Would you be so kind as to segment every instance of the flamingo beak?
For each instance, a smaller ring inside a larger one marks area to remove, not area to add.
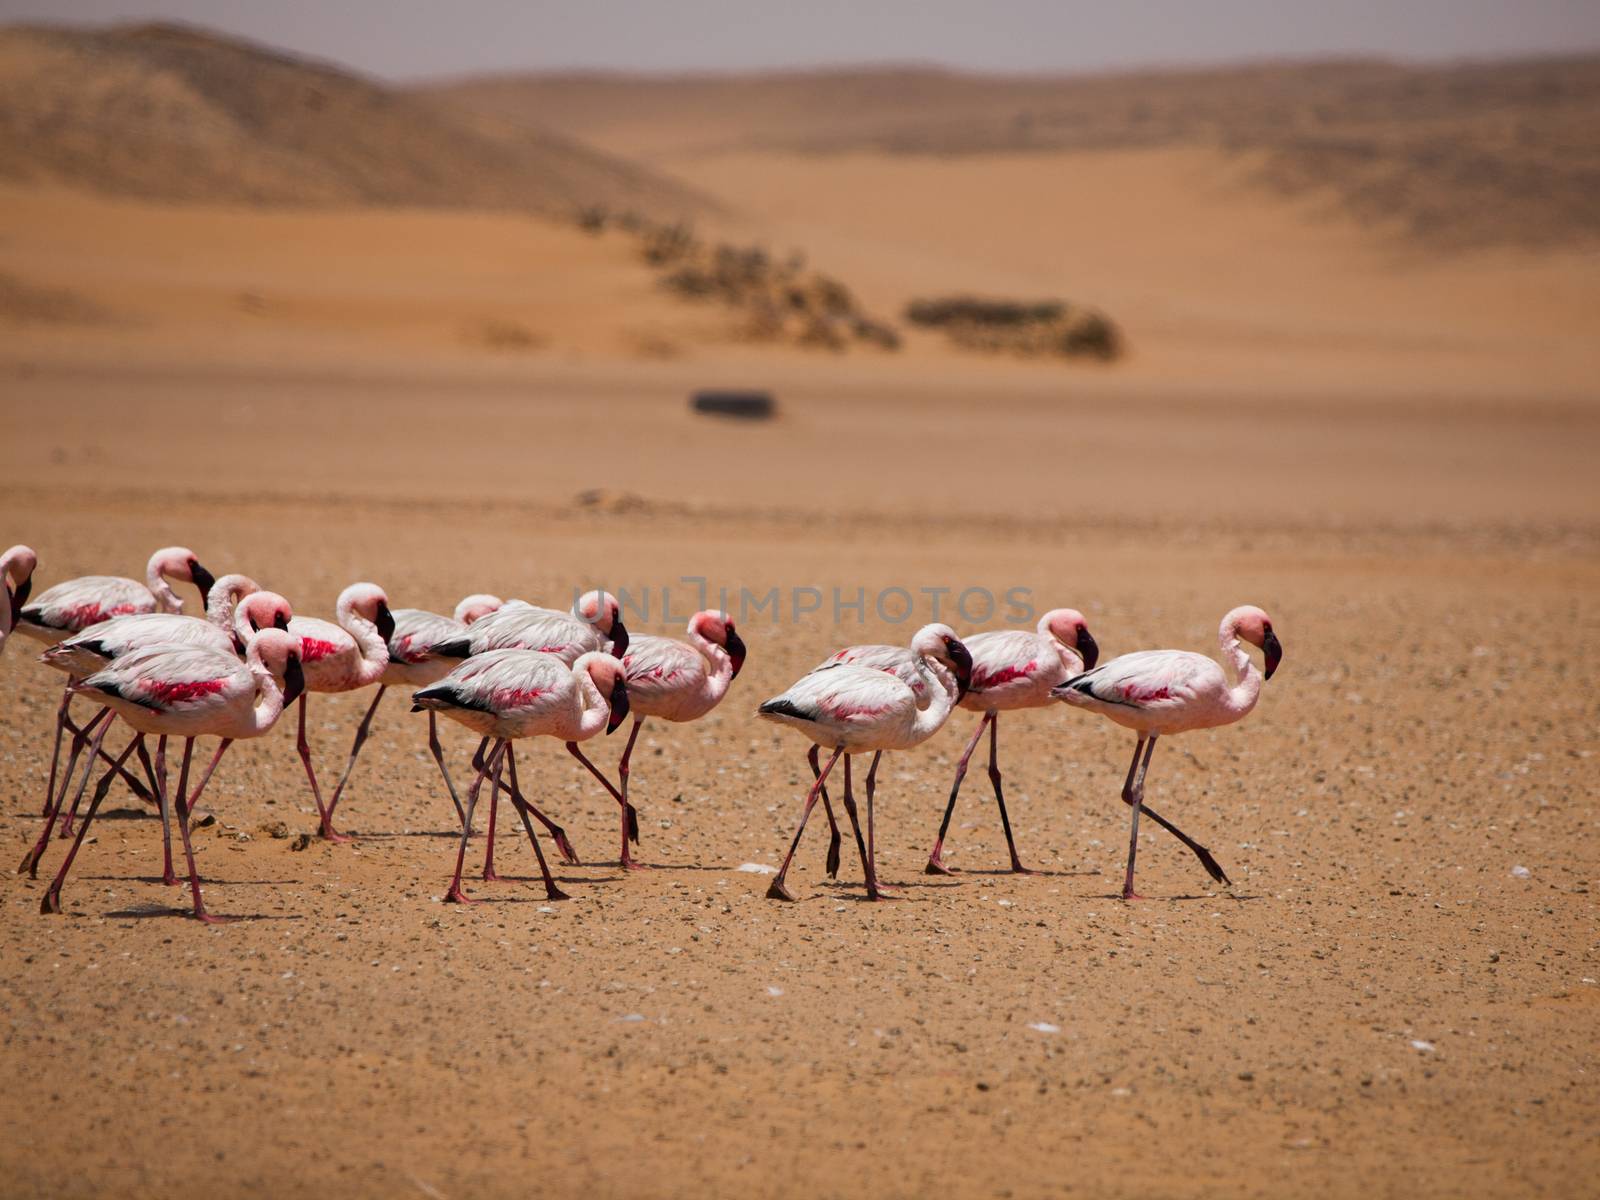
[[[1084,671],[1092,670],[1096,666],[1099,655],[1099,648],[1095,640],[1085,626],[1080,625],[1077,634],[1077,650],[1082,661]]]
[[[607,726],[607,735],[613,733],[623,722],[629,713],[630,705],[624,676],[619,672],[615,680],[610,697],[610,716]]]
[[[746,647],[741,638],[732,628],[727,628],[725,646],[732,662],[732,676],[736,678],[744,663],[747,653]]]
[[[188,565],[192,582],[198,587],[203,605],[209,602],[210,593],[215,583],[214,577],[194,559],[190,559]]]
[[[286,658],[283,707],[286,708],[303,694],[305,683],[300,659],[297,654],[292,653]]]
[[[625,654],[629,644],[629,634],[618,613],[613,619],[610,634],[612,645],[611,654],[620,660]]]
[[[375,621],[378,630],[386,644],[392,638],[395,628],[395,622],[386,602],[380,600],[377,606]]]
[[[946,642],[946,648],[952,662],[958,686],[958,701],[966,696],[970,689],[973,669],[973,663],[969,650],[958,640],[952,639]]]
[[[1268,627],[1265,631],[1262,644],[1264,655],[1264,678],[1270,680],[1281,661],[1283,656],[1283,650],[1274,632]]]
[[[287,632],[289,628],[289,617],[280,610],[274,617],[273,627]]]
[[[31,575],[20,583],[14,592],[9,592],[12,615],[12,621],[13,629],[20,620],[22,610],[31,592],[32,580]]]

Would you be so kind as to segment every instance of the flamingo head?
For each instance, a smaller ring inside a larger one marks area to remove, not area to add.
[[[587,623],[596,627],[612,641],[612,656],[620,660],[627,650],[630,637],[622,621],[620,603],[611,593],[601,590],[593,590],[582,595],[574,606],[573,613]]]
[[[501,608],[505,602],[500,598],[490,594],[473,594],[462,599],[455,609],[453,618],[469,626],[482,617]]]
[[[13,628],[20,618],[21,611],[31,592],[32,576],[37,564],[36,552],[24,545],[10,547],[0,558],[3,568],[0,572],[0,587],[4,587],[5,599],[9,607]]]
[[[287,630],[289,622],[293,616],[293,610],[286,598],[274,592],[266,591],[255,591],[241,601],[239,610],[244,622],[252,633],[266,629]]]
[[[386,594],[382,588],[368,581],[350,585],[339,595],[336,609],[342,618],[347,612],[374,624],[386,644],[394,633],[394,620],[389,608]]]
[[[286,708],[304,692],[304,678],[300,659],[299,640],[283,629],[267,628],[254,633],[249,642],[248,653],[281,682],[283,690],[282,706]]]
[[[1264,679],[1270,679],[1282,660],[1283,650],[1273,630],[1272,623],[1266,612],[1256,606],[1246,605],[1233,610],[1224,618],[1223,627],[1225,636],[1232,635],[1262,650],[1264,657]]]
[[[950,669],[956,679],[958,691],[957,700],[964,698],[970,688],[973,668],[973,663],[970,653],[951,627],[942,623],[934,623],[921,628],[911,642],[912,650],[925,658],[932,658],[940,662]]]
[[[199,591],[203,605],[207,600],[215,582],[213,575],[199,563],[196,555],[186,547],[174,546],[158,550],[151,557],[147,565],[147,582],[153,591],[170,600],[172,611],[181,611],[182,603],[164,582],[170,580],[193,583]]]
[[[747,648],[737,633],[732,618],[726,614],[715,610],[706,610],[696,614],[689,624],[691,633],[723,648],[728,654],[732,663],[732,676],[736,678],[746,658]]]
[[[1039,632],[1052,636],[1063,645],[1075,651],[1082,662],[1082,671],[1092,670],[1097,664],[1099,653],[1098,646],[1088,629],[1083,615],[1075,609],[1061,608],[1045,613],[1039,624]]]
[[[600,652],[589,652],[580,656],[574,665],[574,670],[586,671],[591,680],[607,700],[610,709],[606,731],[608,735],[616,730],[629,714],[630,705],[625,680],[625,668],[620,658]]]

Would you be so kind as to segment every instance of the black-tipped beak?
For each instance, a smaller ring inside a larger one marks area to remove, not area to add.
[[[211,591],[215,583],[214,577],[195,559],[190,559],[188,564],[193,582],[199,590],[203,605],[208,603]]]
[[[14,593],[10,593],[10,600],[13,629],[20,620],[22,609],[31,592],[32,580],[31,575],[17,587]]]
[[[626,652],[629,645],[629,634],[619,615],[613,619],[609,636],[612,643],[611,654],[620,660]]]
[[[1274,632],[1269,628],[1265,631],[1262,647],[1264,654],[1264,678],[1270,680],[1281,661],[1283,656],[1283,650]]]
[[[375,624],[386,645],[393,635],[395,628],[395,623],[392,615],[385,601],[379,601],[376,609]]]
[[[732,676],[736,678],[742,668],[747,655],[747,649],[739,635],[730,627],[726,632],[725,648],[729,655],[732,662]]]
[[[283,707],[286,708],[303,694],[305,683],[299,655],[292,653],[286,658]]]
[[[970,653],[962,642],[952,639],[946,642],[946,648],[953,664],[958,687],[958,701],[966,696],[971,686],[973,663]]]
[[[275,614],[273,627],[287,632],[289,628],[289,618],[281,611]]]
[[[607,726],[607,735],[613,733],[623,722],[629,713],[630,705],[627,690],[623,676],[619,673],[616,678],[610,695],[610,716]]]
[[[1077,651],[1083,664],[1083,671],[1091,670],[1096,666],[1099,655],[1099,649],[1098,644],[1085,626],[1080,625],[1077,634]]]

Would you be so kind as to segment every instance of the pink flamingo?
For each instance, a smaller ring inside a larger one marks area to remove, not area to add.
[[[583,653],[608,652],[621,660],[629,647],[629,636],[621,617],[620,602],[609,592],[594,589],[580,596],[568,613],[511,600],[472,623],[462,638],[435,646],[437,655],[462,659],[499,649],[525,649],[554,654],[570,666]],[[638,843],[637,811],[574,743],[567,747],[618,803],[625,830],[622,866],[632,865],[626,842]],[[493,864],[494,840],[499,784],[492,781],[484,874],[485,881],[496,879]],[[566,862],[575,865],[579,860],[563,830],[533,806],[534,816],[547,826]],[[489,742],[487,737],[479,746],[473,760],[474,767],[480,767]]]
[[[121,765],[151,735],[157,736],[155,779],[164,816],[168,806],[165,788],[165,746],[169,735],[186,739],[176,795],[177,818],[186,858],[196,918],[209,923],[224,920],[205,911],[189,833],[189,813],[233,740],[259,736],[271,728],[303,684],[295,638],[281,629],[268,629],[251,635],[243,663],[231,653],[212,648],[177,645],[148,646],[128,652],[88,678],[71,684],[74,693],[115,710],[137,732],[115,761]],[[76,837],[39,907],[42,913],[61,912],[60,890],[116,772],[108,770],[101,778]],[[192,795],[186,794],[194,739],[210,734],[222,740]],[[105,737],[106,724],[96,732],[96,744]]]
[[[564,740],[569,751],[604,730],[611,734],[628,715],[628,696],[622,665],[615,657],[599,652],[582,653],[570,666],[554,655],[529,650],[498,650],[473,657],[436,684],[415,693],[413,711],[431,710],[441,712],[494,743],[482,761],[467,797],[454,875],[446,899],[452,902],[471,902],[461,889],[461,877],[474,807],[486,776],[500,777],[502,766],[509,764],[509,796],[522,820],[538,860],[549,899],[566,899],[551,876],[530,819],[532,808],[521,794],[510,744],[519,737],[548,736]]]
[[[21,611],[31,591],[32,575],[37,565],[37,554],[26,545],[18,544],[7,549],[0,557],[0,617],[0,652],[2,652],[12,630],[20,619]]]
[[[231,654],[241,653],[251,633],[262,627],[285,628],[293,612],[284,598],[274,593],[259,591],[257,583],[243,575],[227,575],[216,580],[212,587],[205,620],[168,613],[128,614],[103,621],[47,649],[40,661],[69,675],[69,680],[80,680],[105,668],[111,661],[137,648],[154,645],[189,645]],[[108,708],[75,733],[60,793],[46,812],[46,835],[69,790],[79,754],[98,726],[114,722],[116,713]],[[73,803],[62,825],[62,837],[70,836],[72,824],[92,770],[92,757],[87,763]],[[176,882],[171,863],[170,839],[163,815],[167,853],[163,879],[170,884]],[[138,753],[148,779],[151,775],[151,764],[141,744]],[[23,867],[33,868],[25,857]],[[152,777],[152,796],[157,795]]]
[[[1239,721],[1254,710],[1264,679],[1270,679],[1282,659],[1282,649],[1265,611],[1248,605],[1233,609],[1223,618],[1219,631],[1220,652],[1234,672],[1233,685],[1217,662],[1203,655],[1177,650],[1146,651],[1123,655],[1096,669],[1068,680],[1051,691],[1053,696],[1074,706],[1096,712],[1136,732],[1137,741],[1121,797],[1133,809],[1123,900],[1139,899],[1133,888],[1138,829],[1146,773],[1158,736],[1222,726]],[[1264,651],[1264,671],[1258,671],[1240,644],[1242,640]],[[1198,845],[1161,821],[1205,861],[1210,857]],[[1220,882],[1229,883],[1219,868],[1211,874]]]
[[[920,628],[908,646],[885,644],[864,644],[850,646],[833,653],[817,670],[843,663],[889,672],[912,689],[919,707],[925,707],[933,695],[942,691],[959,701],[970,684],[972,665],[970,656],[958,663],[951,650],[951,646],[964,645],[948,625],[935,623]],[[835,877],[839,866],[840,832],[833,813],[826,786],[820,792],[830,829],[830,841],[826,865],[828,877]],[[814,744],[807,758],[815,779],[820,773],[818,747]],[[868,772],[875,775],[876,757]]]
[[[460,600],[452,617],[417,609],[392,609],[393,629],[387,639],[388,661],[379,680],[378,690],[358,727],[346,767],[329,803],[329,816],[338,805],[377,710],[389,686],[424,687],[444,677],[460,660],[439,654],[438,645],[459,640],[472,623],[503,606],[503,600],[488,594],[474,594]],[[444,779],[459,819],[463,812],[454,785],[445,766],[434,713],[429,714],[429,748]]]
[[[983,632],[962,639],[973,657],[972,681],[959,706],[983,714],[958,764],[950,797],[924,873],[945,875],[952,873],[942,860],[942,849],[968,762],[986,729],[990,735],[988,771],[1009,850],[1013,873],[1031,874],[1019,860],[1003,796],[1002,779],[997,760],[998,714],[1003,711],[1049,706],[1053,687],[1096,666],[1098,648],[1081,613],[1068,607],[1046,611],[1037,624],[1037,632],[1006,630]]]
[[[352,839],[338,832],[332,823],[338,795],[325,808],[314,769],[307,733],[307,702],[311,693],[335,694],[360,689],[378,683],[389,666],[388,638],[395,632],[384,591],[374,583],[362,582],[345,587],[336,601],[336,623],[316,618],[296,616],[289,623],[288,632],[299,640],[299,655],[306,685],[299,698],[297,746],[319,814],[319,835],[332,842],[346,842]]]
[[[687,624],[687,642],[661,637],[648,636],[633,638],[622,658],[633,724],[618,767],[621,795],[626,802],[629,786],[631,753],[646,717],[654,716],[677,723],[694,721],[710,712],[722,699],[745,661],[746,648],[736,631],[733,620],[724,613],[710,610],[697,613]],[[628,858],[626,838],[623,847],[623,868],[638,866]]]
[[[183,603],[167,581],[194,583],[204,604],[215,581],[188,548],[172,546],[158,550],[148,559],[145,583],[116,576],[87,576],[70,579],[49,587],[30,603],[20,607],[15,624],[16,630],[50,646],[109,617],[126,614],[182,611]],[[63,730],[71,730],[76,736],[82,732],[71,718],[70,709],[73,692],[70,681],[64,690],[58,714],[52,761],[44,807],[47,811],[53,804]],[[143,788],[134,782],[136,793]]]
[[[850,663],[833,663],[807,674],[779,696],[760,705],[759,715],[799,730],[817,746],[835,749],[810,788],[792,845],[768,891],[768,898],[794,900],[784,881],[805,826],[829,772],[842,754],[845,758],[844,806],[850,819],[863,866],[869,901],[882,896],[875,869],[874,802],[876,768],[883,751],[909,749],[928,739],[943,726],[965,686],[972,664],[967,650],[951,632],[941,647],[955,667],[955,680],[948,686],[928,687],[926,697],[920,700],[915,688],[893,671]],[[869,751],[875,755],[866,777],[867,835],[863,841],[852,789],[851,757]]]

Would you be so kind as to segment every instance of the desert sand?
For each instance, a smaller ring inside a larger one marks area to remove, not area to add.
[[[686,137],[649,166],[714,198],[716,234],[802,248],[887,312],[928,291],[1062,294],[1104,306],[1128,331],[1130,357],[1102,368],[971,357],[915,332],[900,353],[817,354],[739,342],[725,314],[666,296],[628,242],[539,214],[399,206],[166,203],[36,178],[0,190],[0,539],[40,550],[39,587],[84,572],[138,573],[151,548],[178,541],[326,616],[345,583],[372,578],[396,605],[441,609],[479,589],[565,606],[577,586],[627,589],[636,631],[680,633],[700,577],[731,594],[819,589],[823,611],[743,614],[750,659],[723,706],[692,727],[647,726],[634,760],[645,872],[615,869],[616,808],[554,744],[527,747],[523,784],[569,831],[586,865],[557,871],[571,901],[547,905],[521,833],[501,822],[500,883],[468,882],[478,907],[443,905],[454,816],[402,696],[387,697],[340,814],[355,844],[293,846],[316,822],[289,726],[233,750],[208,795],[217,822],[196,831],[208,906],[241,920],[203,929],[159,881],[159,823],[116,792],[64,891],[65,915],[38,915],[45,880],[5,876],[3,938],[5,1175],[11,1195],[507,1195],[1584,1195],[1597,1171],[1597,700],[1596,283],[1586,245],[1419,250],[1314,201],[1253,186],[1237,159],[1195,145],[939,157],[690,144]],[[955,877],[920,874],[972,716],[880,771],[879,868],[903,899],[864,904],[857,862],[825,878],[823,826],[807,831],[785,906],[762,896],[793,831],[808,774],[798,738],[755,719],[754,708],[842,643],[907,639],[936,589],[974,587],[1082,608],[1106,656],[1156,645],[1212,651],[1221,613],[1248,600],[1272,613],[1286,659],[1245,724],[1160,745],[1147,799],[1215,853],[1236,883],[1220,889],[1159,829],[1141,833],[1139,904],[1116,900],[1126,848],[1124,732],[1064,708],[1005,717],[1000,760],[1027,877],[1013,876],[978,755],[946,847]],[[19,857],[36,829],[59,681],[17,637],[0,660],[0,833]],[[695,386],[756,384],[775,391],[779,418],[749,425],[694,417],[684,399]],[[367,696],[318,699],[313,734],[323,772],[336,772]],[[912,621],[881,617],[869,599],[896,586],[918,598]],[[831,611],[832,589],[869,596],[865,617]],[[471,739],[446,728],[459,779]],[[590,747],[609,769],[623,736]]]

